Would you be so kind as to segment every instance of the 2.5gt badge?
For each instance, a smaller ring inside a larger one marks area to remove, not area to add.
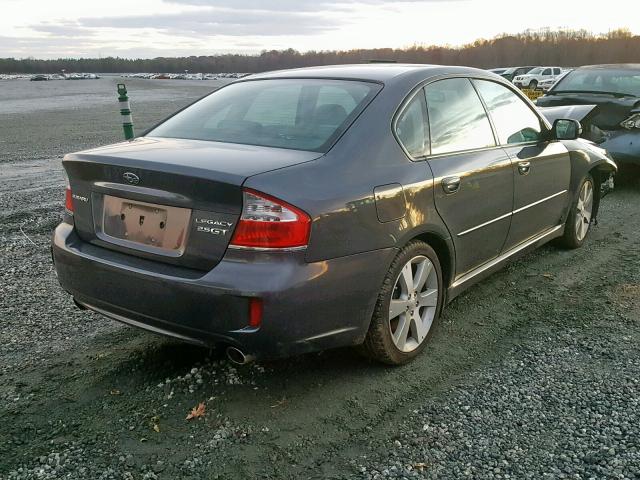
[[[204,218],[198,218],[196,217],[194,221],[196,225],[196,231],[201,232],[207,233],[215,235],[226,235],[230,228],[233,224],[233,222],[224,221]]]

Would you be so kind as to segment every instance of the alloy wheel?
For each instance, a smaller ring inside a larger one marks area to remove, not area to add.
[[[576,237],[578,241],[582,241],[585,237],[588,231],[592,217],[593,201],[593,183],[587,180],[583,184],[578,197],[576,217],[575,222],[575,227]]]
[[[429,332],[435,316],[439,295],[438,275],[431,261],[422,254],[413,258],[404,265],[395,283],[389,307],[389,326],[394,344],[401,351],[406,353],[415,350],[424,340]]]

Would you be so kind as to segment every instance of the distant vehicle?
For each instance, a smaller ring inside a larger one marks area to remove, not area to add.
[[[35,74],[37,75],[33,75],[30,79],[30,81],[48,81],[49,79],[50,78],[46,75],[42,74]]]
[[[537,67],[524,74],[514,77],[513,84],[520,88],[536,89],[541,81],[546,80],[552,80],[559,76],[564,70],[560,67]]]
[[[534,66],[520,66],[516,67],[509,67],[500,75],[504,78],[510,81],[513,81],[514,77],[528,73],[531,69],[537,68]]]
[[[62,162],[68,176],[64,218],[53,234],[53,255],[59,282],[79,305],[125,323],[201,345],[226,344],[230,360],[243,364],[253,357],[275,357],[358,344],[373,358],[389,364],[405,364],[426,348],[446,302],[519,255],[557,238],[570,248],[583,246],[598,210],[601,181],[617,168],[605,151],[578,137],[580,125],[573,119],[557,119],[552,126],[510,82],[478,69],[429,65],[369,64],[331,66],[264,73],[227,85],[163,121],[139,139],[67,155]]]
[[[508,68],[494,68],[488,70],[489,72],[494,73],[498,75],[502,75],[507,69]]]
[[[568,73],[553,86],[546,95],[537,100],[537,106],[542,107],[581,106],[582,114],[583,137],[593,141],[608,151],[618,163],[640,165],[640,64],[613,64],[603,65],[583,66]],[[550,108],[542,108],[546,115],[547,110],[554,111]]]
[[[558,76],[554,78],[543,80],[538,83],[538,89],[544,91],[542,92],[547,92],[551,87],[568,73],[573,70],[571,69],[563,71],[559,76]]]
[[[93,79],[97,79],[101,78],[97,75],[92,73],[71,73],[73,74],[68,74],[66,77],[67,80],[82,80]]]

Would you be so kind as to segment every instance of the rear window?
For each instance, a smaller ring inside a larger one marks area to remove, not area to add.
[[[378,84],[354,81],[314,79],[277,79],[240,82],[224,87],[175,115],[147,134],[152,137],[183,138],[323,152],[325,153],[381,88]]]

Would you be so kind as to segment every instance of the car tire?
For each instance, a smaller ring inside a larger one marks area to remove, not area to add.
[[[529,89],[534,90],[537,88],[538,82],[535,80],[531,80],[528,87]]]
[[[412,241],[396,255],[385,277],[380,291],[367,335],[361,349],[366,356],[383,363],[391,365],[399,365],[407,363],[421,353],[431,336],[442,309],[444,298],[444,287],[441,267],[437,254],[429,245],[421,241]],[[392,300],[395,305],[392,310]]]
[[[560,239],[560,243],[563,247],[573,249],[581,247],[586,240],[590,231],[595,195],[595,190],[596,186],[593,177],[589,174],[581,181],[576,198],[572,201],[565,225],[564,235]]]

